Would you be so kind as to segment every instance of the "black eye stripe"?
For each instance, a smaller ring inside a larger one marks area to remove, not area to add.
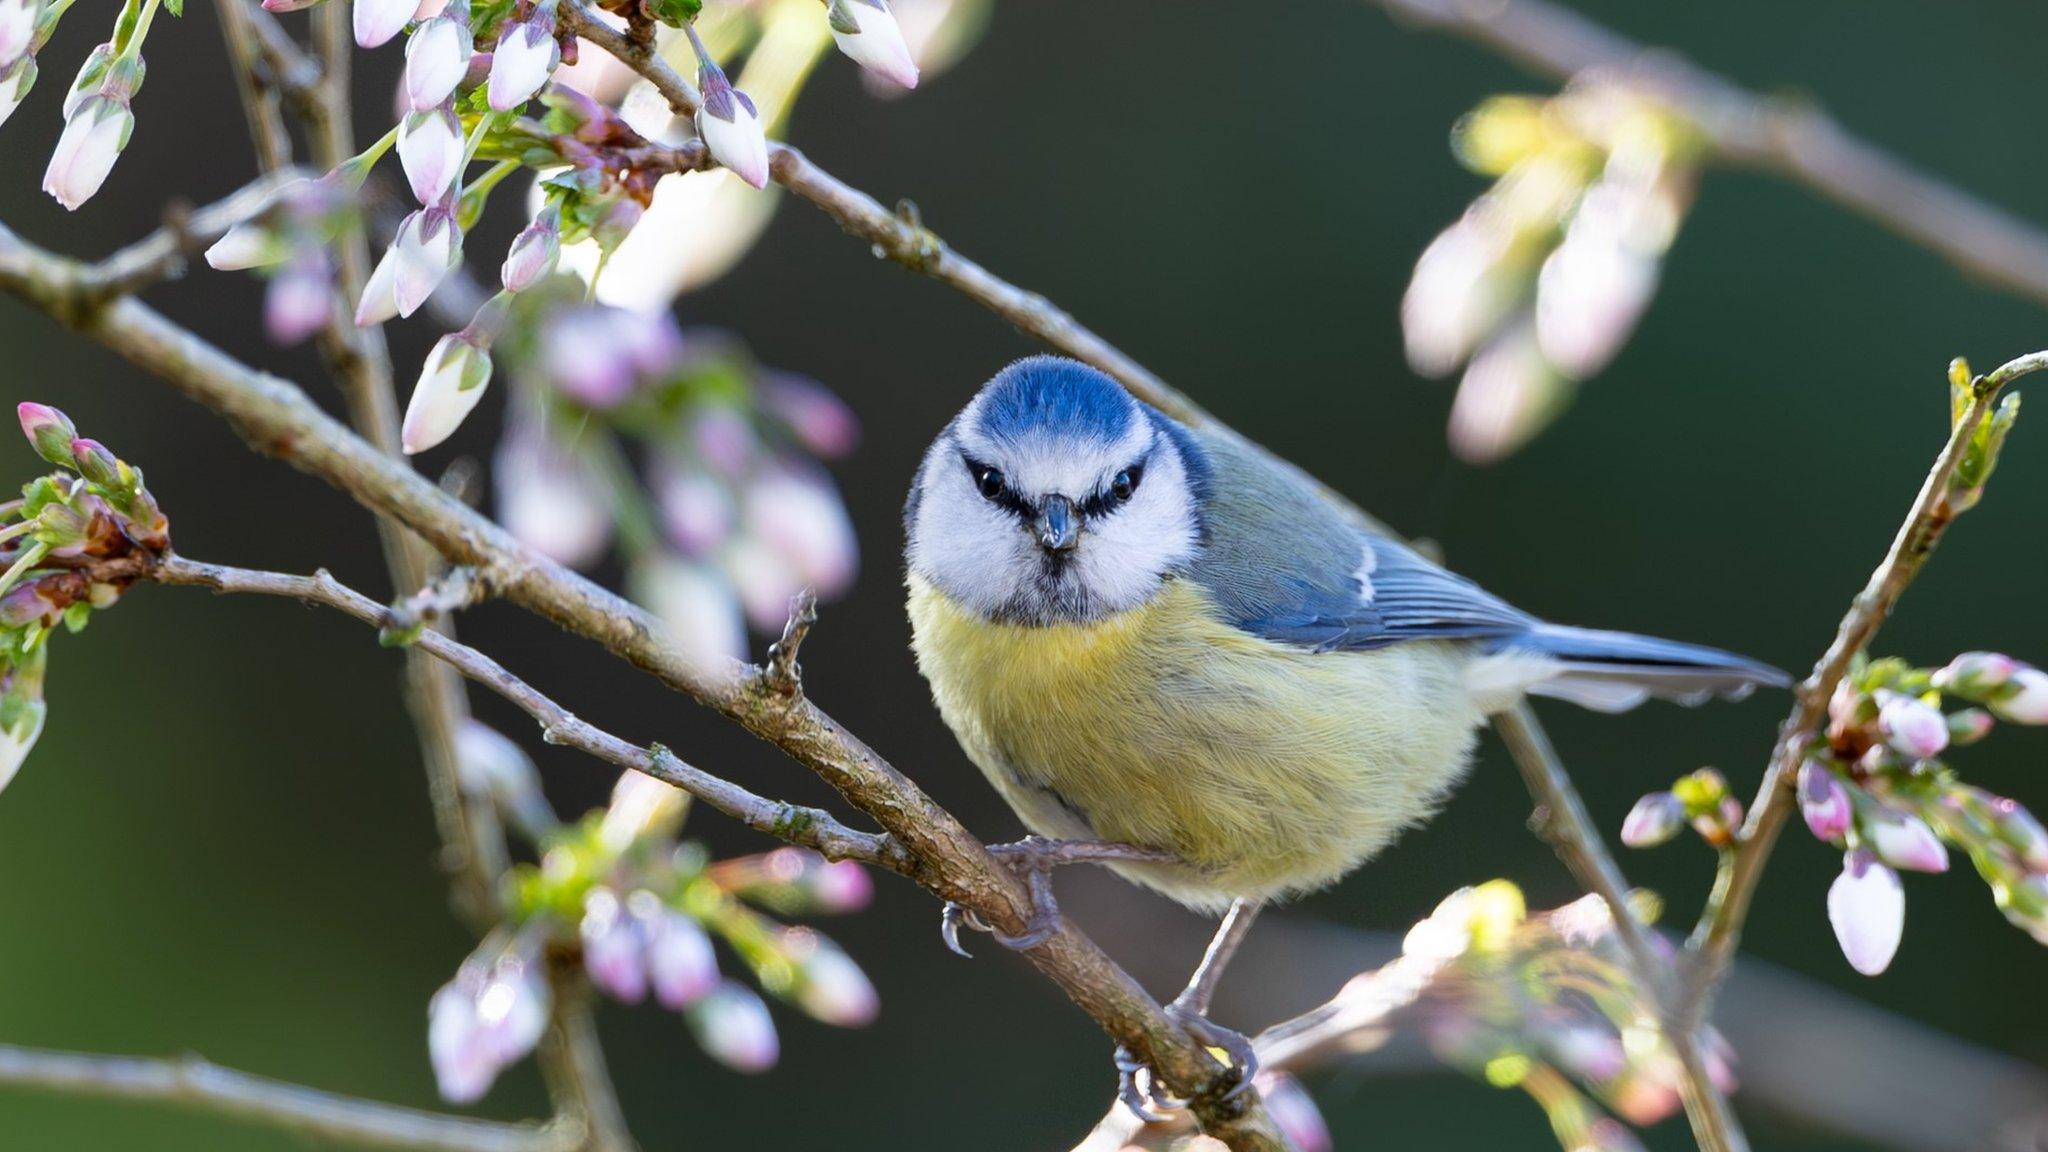
[[[968,471],[970,481],[984,498],[1015,515],[1026,516],[1030,514],[1030,507],[1008,484],[1000,470],[962,453],[961,458]]]

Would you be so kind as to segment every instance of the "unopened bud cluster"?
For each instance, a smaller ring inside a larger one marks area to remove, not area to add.
[[[1439,1058],[1501,1087],[1523,1088],[1543,1107],[1571,1147],[1635,1148],[1635,1137],[1615,1117],[1643,1127],[1677,1112],[1682,1071],[1655,1025],[1654,1007],[1626,976],[1629,969],[1605,903],[1592,895],[1548,913],[1531,915],[1517,886],[1496,880],[1451,894],[1405,936],[1397,984],[1419,983],[1423,990],[1399,1017],[1416,1026]],[[1702,1036],[1710,1075],[1725,1091],[1733,1087],[1727,1047],[1710,1031]],[[1377,985],[1387,972],[1362,975],[1339,996],[1384,997]]]
[[[828,1024],[859,1027],[874,1018],[880,1003],[864,972],[834,943],[811,928],[782,924],[759,909],[782,915],[856,912],[869,900],[869,880],[856,864],[828,863],[801,849],[780,849],[763,856],[711,862],[700,847],[676,839],[689,805],[684,792],[638,772],[622,774],[608,806],[567,827],[553,820],[530,762],[510,741],[481,727],[465,734],[460,746],[464,788],[491,798],[523,830],[536,835],[540,863],[514,868],[507,881],[508,921],[432,1000],[428,1044],[444,1097],[460,1103],[481,1097],[501,1069],[531,1052],[550,1008],[550,984],[532,977],[546,961],[576,968],[602,993],[624,1003],[652,1002],[681,1016],[701,1047],[717,1061],[742,1072],[764,1071],[780,1057],[779,1033],[761,990]],[[721,967],[720,945],[752,984]]]
[[[183,13],[181,0],[126,0],[115,17],[111,38],[92,49],[64,96],[61,109],[65,124],[44,173],[42,188],[68,210],[75,210],[101,189],[131,137],[136,121],[131,106],[147,72],[140,50],[159,11],[166,8],[174,15]],[[72,5],[71,0],[0,0],[0,124],[4,124],[27,99],[38,78],[37,55],[55,33],[60,20]]]
[[[1454,148],[1468,168],[1496,179],[1494,185],[1426,248],[1417,263],[1400,310],[1408,358],[1417,373],[1439,378],[1465,367],[1450,419],[1450,442],[1460,456],[1482,464],[1509,455],[1543,429],[1565,407],[1576,384],[1602,371],[1624,345],[1654,296],[1664,257],[1692,200],[1697,178],[1697,144],[1690,126],[1651,97],[1612,83],[1586,82],[1553,98],[1497,97],[1465,117],[1454,133]]]
[[[79,436],[71,420],[53,407],[25,402],[17,408],[22,431],[38,455],[61,470],[25,484],[20,498],[0,506],[0,789],[11,780],[39,736],[46,712],[43,690],[49,635],[60,625],[75,633],[86,626],[93,611],[109,607],[169,549],[168,524],[139,471],[97,441]]]

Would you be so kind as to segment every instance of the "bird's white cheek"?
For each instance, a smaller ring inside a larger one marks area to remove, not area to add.
[[[920,505],[917,527],[909,557],[910,566],[954,600],[984,615],[992,615],[1014,601],[1024,587],[1024,575],[1036,570],[1036,549],[1013,518],[976,496],[970,501],[955,498],[927,499]]]

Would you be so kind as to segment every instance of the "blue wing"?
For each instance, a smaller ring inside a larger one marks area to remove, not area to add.
[[[1756,684],[1783,685],[1787,677],[1774,668],[1719,650],[1648,637],[1546,624],[1399,543],[1355,528],[1296,480],[1230,442],[1205,437],[1209,469],[1203,548],[1187,574],[1202,585],[1230,623],[1254,635],[1320,652],[1365,651],[1411,641],[1475,640],[1480,653],[1536,658],[1524,667],[1537,677],[1526,690],[1565,697],[1595,708],[1626,707],[1649,694],[1688,702],[1715,694],[1740,695]]]

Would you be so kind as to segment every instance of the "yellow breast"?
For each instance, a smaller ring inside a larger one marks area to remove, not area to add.
[[[984,620],[914,576],[909,585],[914,648],[942,714],[966,751],[1034,831],[1049,836],[1111,840],[1170,850],[1187,864],[1121,870],[1192,905],[1215,906],[1238,896],[1270,897],[1320,886],[1349,870],[1432,810],[1466,768],[1478,718],[1460,683],[1467,652],[1460,646],[1419,642],[1366,653],[1315,653],[1262,640],[1224,622],[1198,587],[1174,581],[1141,607],[1090,624],[1016,625]]]

